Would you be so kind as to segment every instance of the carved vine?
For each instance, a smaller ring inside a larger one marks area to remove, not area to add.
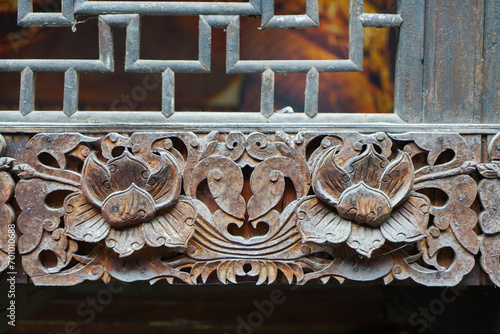
[[[16,187],[16,198],[22,212],[17,222],[22,234],[19,243],[24,268],[36,284],[69,285],[88,280],[116,278],[125,281],[148,280],[200,284],[208,282],[235,283],[249,280],[258,284],[281,282],[303,284],[310,281],[349,280],[368,281],[382,279],[385,283],[410,278],[421,284],[448,286],[457,284],[474,267],[474,255],[479,251],[479,239],[474,232],[477,216],[471,208],[477,193],[476,182],[468,174],[476,170],[471,151],[463,138],[456,134],[414,133],[395,135],[380,133],[365,135],[356,132],[322,133],[303,132],[292,136],[282,132],[272,134],[231,132],[227,134],[213,132],[200,137],[188,132],[136,133],[129,136],[112,133],[97,139],[76,133],[35,135],[27,145],[27,160],[15,168],[21,180]],[[453,250],[453,261],[442,263],[439,255],[444,248]],[[59,205],[49,203],[53,193],[60,193]],[[48,250],[57,259],[49,263],[43,259]],[[441,196],[447,197],[445,202],[436,200]]]

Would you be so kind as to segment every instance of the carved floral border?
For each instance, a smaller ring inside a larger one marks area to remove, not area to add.
[[[472,151],[463,137],[452,133],[361,134],[357,132],[301,132],[294,135],[278,132],[273,134],[232,132],[224,133],[213,132],[200,136],[190,132],[140,132],[129,135],[110,133],[102,137],[91,137],[77,133],[37,134],[27,143],[25,161],[17,161],[14,170],[20,179],[14,192],[21,212],[16,222],[21,234],[18,244],[24,270],[36,285],[73,285],[88,280],[156,281],[181,282],[189,284],[254,282],[258,284],[281,282],[304,284],[310,281],[348,280],[363,281],[382,280],[386,283],[409,278],[418,283],[430,286],[450,286],[458,284],[475,265],[475,256],[482,248],[481,266],[499,286],[498,217],[492,212],[498,203],[499,182],[498,175],[498,135],[492,142],[490,150],[491,163],[478,165],[479,171],[486,179],[479,182],[479,195],[485,211],[479,215],[479,223],[484,233],[480,238],[474,231],[478,216],[471,208],[476,198],[478,186],[471,174],[477,172]],[[46,200],[54,192],[65,192],[60,206],[50,206]],[[439,255],[445,248],[453,250],[453,260],[443,264]],[[55,255],[55,262],[48,266],[40,257],[48,251]],[[52,164],[42,159],[43,155],[51,157]]]

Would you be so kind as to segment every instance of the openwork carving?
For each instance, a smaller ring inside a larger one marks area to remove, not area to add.
[[[482,164],[478,165],[478,170],[485,179],[481,180],[478,186],[481,203],[484,209],[479,215],[479,224],[483,232],[481,247],[481,266],[489,275],[492,281],[498,286],[500,286],[500,190],[500,134],[497,134],[491,141],[489,145],[488,154],[491,160],[490,163]]]
[[[479,239],[474,231],[477,215],[470,208],[476,197],[476,183],[468,174],[476,170],[471,151],[463,138],[456,134],[414,133],[393,135],[382,133],[363,135],[356,132],[322,133],[303,132],[292,135],[281,132],[273,134],[232,132],[228,134],[213,132],[201,137],[189,132],[135,133],[129,136],[111,133],[103,137],[89,137],[79,134],[37,134],[27,145],[27,161],[20,162],[15,169],[21,179],[16,189],[16,198],[22,211],[17,224],[23,234],[18,242],[25,270],[36,284],[69,285],[87,280],[108,279],[183,282],[189,284],[254,282],[258,284],[281,282],[303,284],[310,281],[349,280],[368,281],[382,279],[386,283],[409,278],[421,284],[449,286],[457,284],[474,266],[474,255],[479,251]],[[445,247],[454,253],[442,256]]]
[[[12,208],[8,203],[12,196],[14,191],[14,181],[9,174],[9,170],[13,167],[14,159],[2,156],[6,148],[6,143],[4,138],[0,134],[0,272],[4,271],[9,265],[9,252],[14,256],[15,243],[14,217],[14,213]],[[15,272],[14,268],[9,268],[9,270]]]
[[[410,157],[407,153],[399,151],[397,156],[391,163],[384,155],[376,153],[373,144],[369,143],[363,153],[346,161],[343,169],[337,163],[337,151],[341,147],[332,147],[324,150],[318,158],[313,173],[312,185],[317,197],[305,199],[299,206],[300,216],[299,227],[305,240],[340,243],[346,241],[348,245],[362,255],[370,257],[373,251],[381,247],[387,239],[393,242],[412,242],[424,238],[428,221],[429,201],[425,196],[411,192],[414,181],[414,170]],[[317,199],[336,209],[337,214],[331,213],[329,218],[325,220],[321,212],[330,211],[324,204],[319,203]],[[346,158],[339,155],[338,159]]]
[[[153,247],[164,245],[169,247],[186,246],[187,241],[194,231],[194,224],[196,213],[192,200],[180,195],[182,181],[181,176],[181,167],[172,154],[165,150],[159,149],[160,158],[157,164],[151,169],[142,158],[133,156],[127,149],[118,157],[108,160],[105,165],[98,161],[95,152],[91,153],[86,160],[83,169],[81,183],[82,193],[73,194],[66,199],[64,205],[65,213],[65,233],[78,241],[97,242],[105,238],[106,245],[122,256],[128,255],[146,245]]]

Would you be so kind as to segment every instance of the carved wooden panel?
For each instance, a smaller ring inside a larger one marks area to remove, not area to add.
[[[20,212],[17,222],[20,231],[19,246],[24,270],[36,285],[73,285],[87,280],[160,281],[191,284],[252,282],[256,284],[342,281],[391,281],[410,279],[417,283],[432,286],[450,286],[458,284],[474,267],[476,254],[482,249],[482,266],[498,285],[498,240],[494,239],[495,210],[498,200],[498,178],[480,181],[481,199],[486,211],[480,214],[480,225],[485,235],[480,239],[476,232],[477,214],[472,208],[477,196],[476,167],[473,151],[464,137],[453,133],[416,133],[300,132],[292,135],[279,131],[273,134],[230,132],[197,135],[191,132],[138,132],[130,134],[111,133],[100,136],[87,136],[79,133],[37,134],[30,139],[13,169],[19,178],[15,193]],[[478,166],[482,174],[488,176],[490,164]],[[492,152],[492,166],[497,164]]]
[[[6,148],[6,143],[4,138],[0,134],[0,272],[1,272],[8,268],[10,271],[15,272],[15,262],[13,259],[15,252],[15,247],[16,235],[14,221],[14,213],[12,208],[8,203],[12,196],[14,191],[14,181],[9,173],[10,170],[13,165],[14,159],[2,156]]]
[[[481,246],[481,266],[489,275],[491,279],[496,285],[500,286],[500,132],[492,140],[489,145],[488,152],[490,160],[491,159],[490,163],[482,164],[478,165],[478,170],[485,179],[479,182],[479,196],[484,210],[479,215],[479,224],[483,232]]]

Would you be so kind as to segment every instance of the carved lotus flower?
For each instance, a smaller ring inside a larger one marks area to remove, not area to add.
[[[369,145],[363,153],[346,161],[342,169],[336,162],[337,147],[327,149],[318,158],[312,177],[312,185],[317,198],[309,197],[301,201],[297,210],[299,219],[298,226],[305,241],[341,243],[347,240],[347,244],[361,254],[370,257],[372,252],[382,246],[386,240],[393,242],[412,242],[423,238],[427,227],[429,202],[426,196],[412,192],[414,177],[413,164],[408,154],[400,151],[394,160],[390,161],[384,156],[376,152],[372,145]]]
[[[147,245],[154,247],[165,245],[171,247],[186,246],[189,239],[194,232],[194,222],[196,218],[196,211],[191,199],[180,195],[182,183],[181,168],[174,156],[167,151],[161,149],[159,162],[152,168],[142,159],[125,150],[123,154],[104,163],[100,162],[95,151],[86,159],[81,176],[81,193],[76,193],[65,199],[65,233],[75,239],[90,242],[97,242],[105,239],[105,244],[123,257]]]

